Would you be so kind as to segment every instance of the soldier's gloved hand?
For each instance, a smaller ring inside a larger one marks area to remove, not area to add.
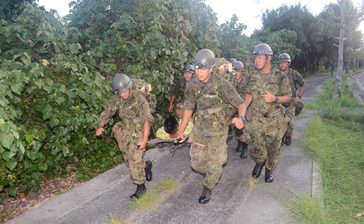
[[[98,129],[96,131],[96,137],[99,139],[101,139],[104,131],[104,128],[102,127],[98,127]]]
[[[236,128],[241,129],[244,127],[244,123],[242,119],[238,117],[234,117],[232,120],[232,124],[234,124]]]

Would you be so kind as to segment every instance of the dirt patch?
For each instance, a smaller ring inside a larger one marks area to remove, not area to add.
[[[3,194],[4,199],[2,204],[0,204],[0,223],[3,223],[12,219],[20,215],[33,208],[41,205],[51,198],[61,193],[68,191],[72,188],[82,183],[82,182],[77,180],[75,173],[70,173],[67,177],[63,178],[56,178],[52,180],[44,180],[41,182],[39,191],[35,192],[31,192],[27,195],[21,192],[20,192],[16,198],[13,198]]]

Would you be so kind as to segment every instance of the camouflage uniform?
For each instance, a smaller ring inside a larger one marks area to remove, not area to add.
[[[137,91],[143,95],[149,104],[150,109],[150,113],[152,113],[152,114],[156,111],[156,107],[157,101],[155,95],[154,95],[146,90],[146,87],[150,84],[141,79],[133,78],[132,77],[133,86],[132,84],[132,89]]]
[[[266,160],[266,168],[273,170],[277,164],[280,146],[281,146],[281,141],[287,126],[288,119],[284,115],[285,109],[280,103],[266,103],[262,95],[267,91],[277,96],[290,96],[291,92],[288,80],[285,74],[274,68],[269,74],[262,74],[257,70],[251,72],[247,77],[248,83],[246,92],[252,95],[252,101],[247,111],[247,119],[249,122],[249,128],[252,139],[252,141],[249,147],[251,156],[255,162],[261,164]]]
[[[223,108],[226,103],[229,103],[235,107],[238,107],[243,101],[243,100],[230,83],[220,76],[212,72],[210,77],[206,84],[196,79],[191,80],[185,91],[185,95],[184,108],[193,110],[196,105],[195,122],[193,130],[194,140],[192,144],[190,152],[192,168],[198,172],[206,175],[203,182],[204,187],[211,189],[216,185],[222,173],[222,165],[226,163],[227,159],[227,147],[226,142],[228,126],[231,121],[227,118]]]
[[[300,87],[304,86],[304,80],[300,73],[293,69],[289,68],[287,73],[286,73],[288,78],[292,93],[292,97],[295,98],[298,90],[299,90]],[[294,126],[292,121],[295,114],[295,109],[297,105],[295,101],[293,101],[289,104],[284,106],[288,108],[288,111],[287,112],[290,119],[288,123],[288,127],[285,135],[288,136],[292,136],[293,132]]]
[[[145,150],[137,149],[138,141],[143,138],[143,130],[145,121],[153,122],[153,118],[151,114],[148,102],[138,91],[131,91],[129,98],[126,100],[121,99],[119,95],[113,96],[99,118],[107,120],[111,117],[119,110],[120,121],[113,126],[113,132],[121,131],[121,139],[122,145],[118,146],[123,155],[125,163],[129,169],[133,183],[138,184],[142,184],[146,181],[145,168],[145,163],[143,159],[144,151]]]
[[[176,117],[180,119],[182,119],[183,113],[183,101],[184,91],[187,84],[187,82],[183,77],[179,79],[178,79],[174,86],[173,90],[172,91],[172,96],[175,96],[175,100],[174,102],[176,105]]]
[[[247,81],[246,76],[242,71],[242,75],[240,79],[238,80],[235,79],[235,81],[234,85],[236,89],[240,96],[244,99],[244,97],[246,93],[247,85]],[[236,130],[236,137],[241,141],[247,143],[249,143],[251,139],[250,136],[248,129],[248,122],[246,122],[245,121],[242,135],[241,136],[241,131],[238,131],[239,129]]]
[[[221,76],[234,86],[235,86],[235,79],[231,74],[231,73],[225,71],[221,71],[218,69],[221,65],[225,64],[229,64],[230,62],[223,58],[218,58],[214,67],[213,68],[213,72]],[[227,117],[232,119],[237,112],[237,109],[232,106],[231,104],[225,102],[224,109]],[[232,125],[231,124],[228,134],[229,132],[229,139],[233,135],[231,131],[234,130]]]

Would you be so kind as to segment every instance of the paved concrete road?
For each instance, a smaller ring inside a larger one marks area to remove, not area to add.
[[[182,184],[179,190],[167,196],[162,204],[154,212],[137,214],[130,206],[129,196],[135,189],[130,180],[126,167],[121,165],[65,193],[54,198],[34,209],[8,222],[9,223],[63,223],[68,224],[75,223],[79,224],[86,223],[105,223],[114,217],[134,223],[245,223],[249,224],[260,223],[295,223],[294,217],[292,217],[284,204],[298,195],[315,195],[316,190],[315,186],[320,186],[320,179],[316,172],[313,162],[302,148],[300,140],[304,132],[304,128],[313,112],[306,109],[295,121],[295,131],[293,139],[293,144],[289,147],[282,147],[279,164],[275,172],[275,178],[274,183],[264,183],[264,174],[259,178],[256,186],[250,187],[248,183],[254,163],[250,158],[240,159],[239,154],[235,152],[236,143],[231,140],[228,161],[219,184],[215,187],[211,201],[205,205],[197,204],[202,188],[202,176],[191,171],[188,147],[182,148],[173,155],[165,148],[149,150],[146,156],[154,161],[154,180],[147,183],[147,188],[152,188],[160,181],[169,178],[175,178]],[[306,93],[303,99],[304,103],[312,101],[319,91],[321,85],[329,76],[307,78]]]
[[[352,78],[349,82],[350,89],[351,89],[353,93],[363,105],[364,103],[364,73],[359,73],[352,77]]]

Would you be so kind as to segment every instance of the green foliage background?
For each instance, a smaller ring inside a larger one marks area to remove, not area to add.
[[[91,0],[77,0],[70,3],[71,13],[61,19],[55,11],[47,12],[31,0],[3,0],[0,5],[0,145],[0,192],[5,192],[14,197],[20,191],[25,192],[38,189],[40,180],[72,172],[77,171],[79,178],[87,179],[119,163],[122,159],[113,142],[95,141],[95,128],[104,104],[112,93],[110,87],[111,79],[116,72],[122,72],[145,80],[153,85],[153,92],[157,97],[156,125],[162,121],[167,111],[167,104],[172,83],[181,76],[181,70],[185,64],[192,64],[192,57],[198,49],[209,48],[214,51],[217,57],[234,57],[245,62],[251,62],[251,51],[257,43],[266,42],[270,44],[277,55],[284,51],[290,53],[298,69],[315,71],[318,67],[308,65],[313,64],[322,66],[336,55],[331,50],[331,42],[322,49],[318,47],[323,42],[332,41],[329,31],[338,14],[334,4],[317,18],[300,5],[291,8],[283,6],[279,9],[265,12],[263,18],[263,28],[249,37],[241,33],[247,28],[244,24],[238,22],[238,17],[234,14],[230,21],[219,25],[215,12],[202,0],[107,0],[103,1]],[[349,37],[356,49],[363,46],[357,33]],[[303,20],[292,19],[297,17]]]

